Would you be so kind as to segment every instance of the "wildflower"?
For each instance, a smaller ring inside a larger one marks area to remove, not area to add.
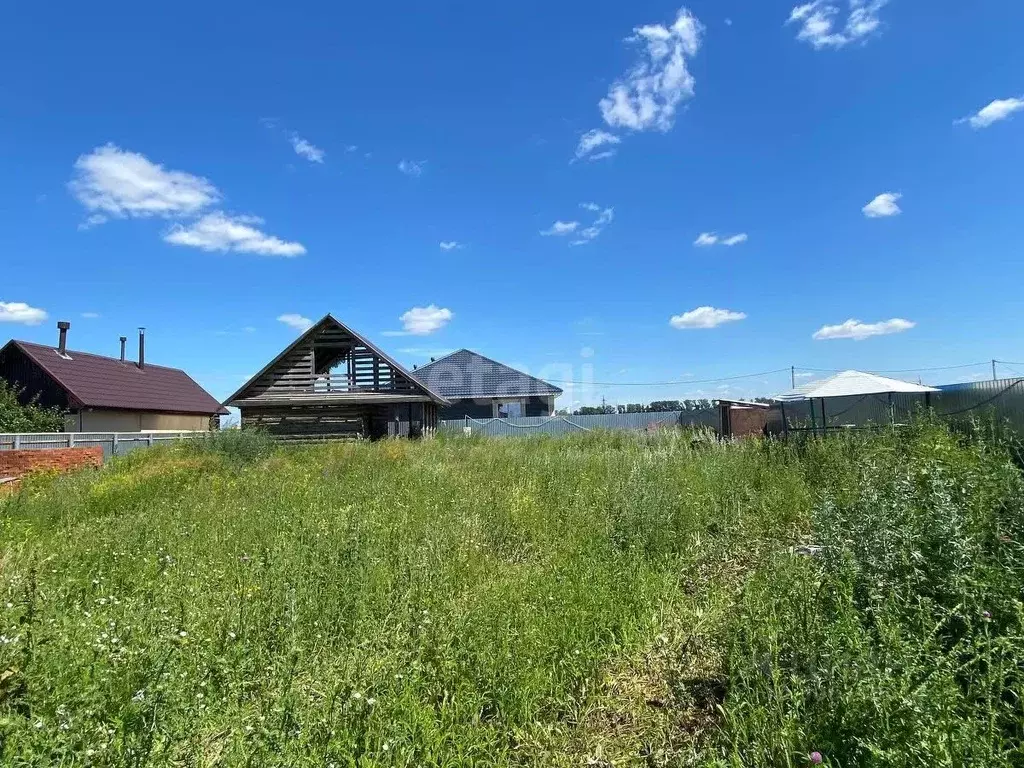
[[[179,637],[184,638],[188,637],[188,633],[184,630],[180,630],[178,633]]]
[[[982,612],[982,618],[987,621],[991,619],[992,615],[991,614],[988,610],[986,610]]]
[[[814,750],[810,755],[810,762],[815,765],[819,765],[823,762],[823,758],[820,752]]]
[[[358,700],[362,698],[362,694],[357,691],[352,693],[352,698]]]
[[[376,699],[372,697],[368,697],[370,698],[367,698],[366,703],[370,706],[371,706],[375,705],[376,701]]]
[[[37,720],[33,726],[37,729],[41,729],[45,726],[42,720]]]
[[[139,702],[143,702],[145,699],[145,693],[144,689],[139,689],[141,690],[136,691],[132,698],[132,701]]]

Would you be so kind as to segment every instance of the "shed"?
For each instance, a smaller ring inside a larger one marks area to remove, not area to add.
[[[784,428],[788,428],[785,413],[786,403],[808,403],[812,431],[816,431],[819,415],[822,431],[827,430],[829,411],[827,405],[828,401],[840,398],[862,398],[874,395],[885,395],[889,406],[889,420],[895,424],[895,417],[892,407],[894,395],[923,395],[928,405],[931,393],[939,392],[936,388],[854,370],[847,370],[822,380],[806,384],[771,398],[781,406]],[[815,401],[818,401],[819,413],[815,409]]]

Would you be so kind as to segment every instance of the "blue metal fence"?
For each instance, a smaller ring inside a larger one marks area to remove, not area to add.
[[[454,420],[443,420],[439,422],[439,431],[475,434],[490,436],[507,436],[537,434],[565,434],[598,430],[652,430],[665,427],[687,426],[720,429],[720,417],[718,409],[653,413],[635,413],[575,416],[523,417],[516,418],[479,420],[470,418]]]

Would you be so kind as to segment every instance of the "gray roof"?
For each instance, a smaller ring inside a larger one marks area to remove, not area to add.
[[[545,396],[562,394],[562,390],[544,381],[467,349],[461,349],[410,372],[412,376],[429,388],[448,399],[460,399],[527,396]]]

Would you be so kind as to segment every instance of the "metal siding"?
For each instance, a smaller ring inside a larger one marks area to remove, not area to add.
[[[490,436],[504,436],[538,434],[566,434],[596,430],[643,430],[662,427],[706,427],[717,431],[721,428],[718,408],[703,411],[618,414],[578,416],[521,417],[512,419],[468,420],[446,420],[439,423],[439,430],[460,433],[468,426],[474,434]]]
[[[993,417],[1024,434],[1024,378],[976,382],[939,387],[940,391],[929,395],[933,412],[939,417],[955,422],[977,417]],[[887,425],[892,421],[888,396],[884,394],[825,399],[827,428],[860,428]],[[898,424],[906,423],[925,408],[926,396],[918,394],[893,394],[892,399],[892,414]],[[788,428],[794,430],[809,429],[812,424],[808,402],[785,403],[785,411]],[[813,424],[821,429],[821,401],[815,398]],[[773,423],[781,428],[781,407],[777,403],[773,407]]]
[[[75,447],[93,447],[98,446],[103,448],[104,460],[129,453],[137,449],[179,440],[206,436],[208,432],[184,432],[150,433],[129,432],[125,433],[95,432],[72,433],[28,433],[20,434],[8,433],[0,434],[0,450],[39,450]]]

